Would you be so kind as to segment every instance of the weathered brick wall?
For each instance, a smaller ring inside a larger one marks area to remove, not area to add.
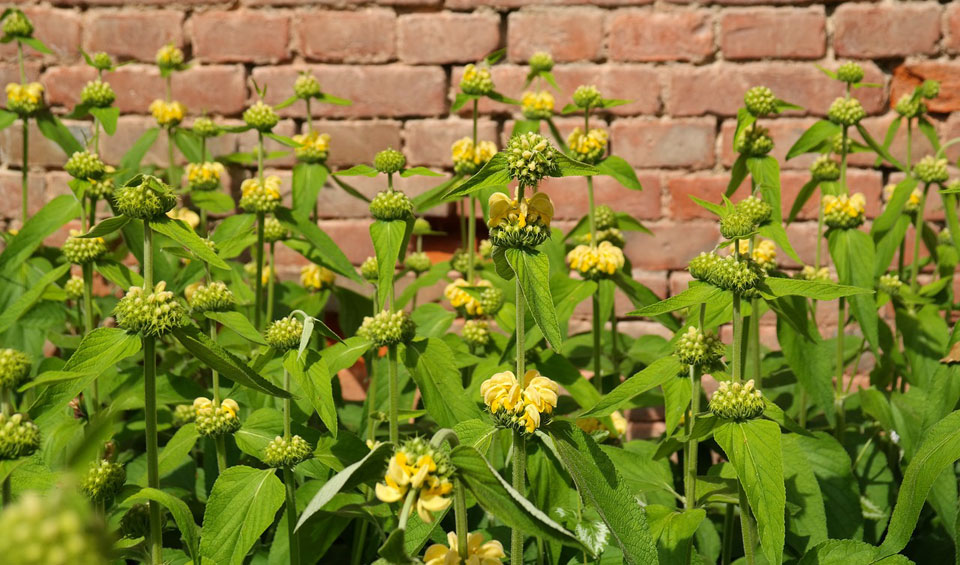
[[[685,287],[688,277],[681,270],[692,255],[715,244],[719,229],[687,195],[716,199],[728,176],[735,114],[747,87],[765,83],[781,97],[807,108],[767,122],[777,143],[774,154],[781,159],[803,129],[822,116],[842,87],[819,73],[814,64],[834,67],[839,60],[855,59],[865,66],[868,80],[884,84],[884,88],[857,90],[869,114],[865,125],[879,138],[892,118],[891,101],[926,77],[943,81],[940,97],[929,104],[938,128],[949,139],[960,132],[960,75],[960,4],[953,2],[792,2],[781,0],[723,0],[701,3],[631,0],[566,1],[480,0],[398,0],[375,3],[311,2],[304,0],[142,0],[58,0],[21,5],[56,56],[30,56],[27,73],[47,85],[50,100],[60,111],[72,107],[91,72],[80,60],[78,45],[91,52],[103,50],[132,63],[108,75],[123,113],[117,135],[102,142],[103,157],[113,164],[152,121],[146,108],[162,92],[162,82],[151,63],[157,47],[171,41],[184,49],[194,66],[173,79],[174,94],[195,115],[203,112],[236,121],[253,96],[250,79],[269,86],[269,101],[277,102],[289,96],[298,69],[315,71],[326,91],[355,101],[351,107],[314,105],[319,127],[333,136],[331,164],[337,168],[370,161],[375,152],[388,146],[403,149],[411,164],[450,169],[449,145],[471,129],[467,114],[450,115],[450,103],[464,65],[499,47],[507,47],[506,62],[493,68],[498,90],[519,97],[528,56],[538,50],[551,51],[558,63],[555,74],[563,90],[556,103],[562,108],[577,84],[595,83],[607,96],[634,100],[606,114],[613,150],[634,165],[645,188],[641,194],[627,191],[606,178],[597,182],[598,198],[645,221],[656,237],[631,233],[627,249],[637,277],[662,296]],[[371,253],[366,206],[333,189],[323,192],[322,225],[357,263]],[[66,175],[58,170],[65,157],[50,143],[33,134],[30,157],[33,206],[66,191]],[[0,132],[0,210],[13,217],[19,201],[20,128]],[[870,216],[878,214],[887,173],[871,169],[871,159],[852,156],[851,189],[867,194]],[[586,210],[586,193],[581,179],[550,182],[561,226],[568,226]],[[479,136],[502,139],[509,132],[516,109],[484,101]],[[801,256],[812,261],[816,211],[812,204],[788,231]],[[808,157],[782,164],[785,207],[807,179]],[[278,132],[289,135],[303,128],[303,105],[284,109]],[[252,148],[252,134],[218,138],[213,151],[223,153]],[[0,82],[16,81],[15,50],[0,45]],[[420,177],[400,182],[410,193],[425,190],[436,181]],[[451,208],[434,212],[438,224],[455,233]],[[147,160],[164,164],[165,143],[162,138]],[[913,158],[929,153],[929,143],[917,134]],[[291,158],[269,163],[288,180]],[[378,187],[374,182],[355,177],[354,182],[371,195]],[[644,322],[629,322],[635,332],[654,330]],[[296,269],[295,258],[284,255],[288,276]],[[893,152],[905,153],[903,129]],[[556,121],[565,131],[576,122],[562,117]],[[244,171],[232,170],[234,190]],[[428,242],[449,251],[451,242]]]

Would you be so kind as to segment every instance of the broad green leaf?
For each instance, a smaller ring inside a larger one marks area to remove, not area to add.
[[[158,469],[160,477],[168,476],[190,459],[189,454],[200,437],[194,423],[189,423],[178,429],[171,439],[160,450],[158,457]],[[148,482],[148,475],[145,467],[139,467],[140,471],[136,476],[132,473],[128,478],[128,482],[136,484],[142,487],[146,487]]]
[[[199,549],[200,529],[195,522],[191,510],[184,501],[166,492],[151,488],[145,488],[126,498],[124,503],[129,503],[143,501],[152,501],[163,505],[170,511],[177,526],[180,531],[188,553],[195,560],[199,559]]]
[[[613,278],[614,281],[629,299],[635,308],[641,308],[652,305],[660,301],[659,297],[653,291],[643,284],[636,281],[630,276],[622,272],[618,272]],[[676,331],[680,329],[681,324],[675,317],[670,314],[660,314],[653,317],[671,331]]]
[[[584,412],[580,417],[599,417],[608,416],[628,403],[638,395],[662,385],[666,382],[677,377],[683,371],[683,367],[677,358],[671,354],[659,359],[630,378],[626,380],[604,396],[598,403]]]
[[[854,286],[841,285],[830,282],[816,281],[779,277],[767,277],[764,281],[764,286],[759,289],[766,297],[801,296],[814,299],[827,301],[839,298],[861,294],[873,294],[873,290]]]
[[[807,302],[797,299],[802,308],[803,318],[798,322],[805,331],[799,331],[780,315],[777,319],[777,337],[783,353],[797,379],[810,395],[814,401],[825,413],[828,420],[832,422],[835,416],[834,395],[831,377],[834,370],[834,348],[828,343],[822,340],[819,332],[807,316]]]
[[[413,342],[407,345],[404,362],[409,369],[420,390],[427,411],[441,427],[452,428],[459,422],[481,417],[483,416],[475,401],[466,394],[462,386],[460,372],[455,363],[453,351],[440,338],[430,338],[424,341]]]
[[[476,448],[482,453],[486,452],[490,445],[498,429],[492,424],[488,418],[475,418],[457,423],[453,428],[461,444]]]
[[[400,309],[404,308],[420,290],[433,286],[449,273],[450,269],[450,265],[448,261],[438,263],[434,263],[429,271],[420,275],[404,288],[402,292],[395,298],[394,307]]]
[[[467,102],[471,101],[478,100],[483,97],[477,95],[471,95],[459,92],[456,96],[454,101],[450,108],[451,113],[460,110]]]
[[[79,237],[88,238],[102,237],[113,233],[123,228],[126,224],[130,222],[130,218],[126,216],[114,216],[101,221],[86,233]]]
[[[673,508],[657,504],[647,505],[647,512],[651,534],[657,541],[660,565],[686,565],[688,553],[696,531],[706,516],[706,511],[699,508],[678,511]]]
[[[18,119],[18,115],[16,113],[9,111],[5,109],[0,109],[0,131],[8,127],[14,123]]]
[[[353,266],[336,243],[312,221],[305,215],[298,212],[293,212],[286,208],[278,208],[274,213],[275,217],[287,228],[300,234],[311,244],[322,258],[325,265],[337,273],[357,282],[363,282]]]
[[[297,353],[293,351],[287,353],[284,360],[284,366],[299,385],[331,435],[335,438],[338,432],[337,415],[333,394],[330,370],[317,352],[308,349],[303,356],[298,357]]]
[[[236,204],[232,197],[222,192],[216,191],[193,191],[190,196],[191,203],[200,209],[215,214],[224,214],[234,212]]]
[[[747,157],[741,154],[736,159],[731,169],[731,177],[727,187],[724,193],[726,197],[732,196],[743,182],[748,174],[746,163]]]
[[[563,177],[578,176],[592,176],[600,174],[600,170],[596,167],[573,159],[562,153],[557,153],[556,158],[558,174],[552,174],[551,176]]]
[[[204,317],[219,323],[235,332],[247,340],[260,345],[268,345],[263,336],[244,315],[236,311],[220,312],[215,312],[209,311],[204,313]]]
[[[861,507],[859,487],[852,471],[850,458],[841,444],[829,434],[822,432],[815,432],[813,437],[797,435],[791,440],[798,444],[814,472],[820,485],[827,516],[827,525],[829,536],[833,538],[863,538],[863,518]]]
[[[69,272],[72,265],[68,263],[59,266],[46,273],[35,282],[11,304],[7,305],[0,315],[0,334],[4,333],[27,313],[41,297],[49,286]]]
[[[405,178],[416,176],[420,176],[439,177],[444,175],[434,171],[426,167],[419,166],[421,167],[416,167],[405,169],[400,173],[400,177]]]
[[[531,251],[520,249],[507,249],[504,254],[514,272],[516,273],[526,305],[544,336],[549,346],[556,352],[560,349],[562,339],[554,303],[551,295],[549,281],[549,261],[546,254],[537,250]]]
[[[55,198],[48,203],[38,212],[29,218],[13,239],[8,242],[0,257],[0,273],[7,277],[12,275],[11,267],[18,267],[28,259],[42,243],[44,239],[78,216],[80,209],[79,204],[73,195],[65,194]]]
[[[266,529],[271,525],[284,500],[284,486],[278,478],[274,469],[259,470],[244,466],[235,466],[227,469],[216,479],[205,508],[200,546],[200,554],[216,563],[238,565],[244,562],[246,555]]]
[[[895,185],[892,195],[880,215],[873,222],[871,228],[871,234],[875,241],[879,241],[883,236],[887,232],[893,228],[897,222],[903,215],[903,210],[913,191],[917,187],[918,181],[913,177],[906,177]]]
[[[55,116],[51,113],[49,109],[44,109],[35,116],[35,120],[42,135],[59,145],[60,147],[69,158],[74,152],[84,151],[82,144],[74,137],[72,132]]]
[[[18,41],[30,46],[35,50],[41,53],[52,55],[55,53],[40,40],[34,37],[27,37],[25,38],[18,38]]]
[[[841,133],[841,127],[827,120],[819,120],[806,130],[788,151],[786,155],[786,160],[792,159],[800,155],[811,152],[816,151],[823,142],[832,138],[839,133]]]
[[[303,214],[311,214],[316,205],[319,194],[328,177],[328,170],[324,164],[299,163],[293,168],[292,179],[292,209]]]
[[[830,539],[819,544],[804,555],[797,565],[913,565],[912,561],[901,555],[895,555],[884,558],[881,549],[861,541],[849,539]]]
[[[411,199],[414,205],[414,212],[421,214],[435,207],[450,201],[446,196],[451,186],[460,181],[463,177],[457,174],[446,181],[416,196]]]
[[[489,187],[501,187],[510,183],[511,178],[506,157],[501,151],[495,155],[475,174],[462,183],[451,189],[443,198],[450,199],[465,196]]]
[[[803,444],[797,441],[798,434],[787,434],[782,437],[782,443],[786,500],[796,510],[787,512],[786,542],[802,554],[808,549],[828,539],[827,522],[825,507],[819,484],[810,461],[807,459]]]
[[[244,419],[241,428],[234,435],[235,441],[239,449],[252,457],[262,459],[266,448],[277,436],[283,434],[283,416],[281,412],[273,408],[261,408],[256,410]]]
[[[276,142],[281,145],[292,148],[300,147],[301,144],[297,142],[291,138],[281,135],[273,133],[265,133],[264,136]]]
[[[727,422],[714,429],[714,437],[735,469],[756,519],[761,547],[764,554],[771,563],[779,565],[782,561],[785,536],[784,520],[785,504],[785,492],[780,428],[775,422],[756,419],[743,422]]]
[[[378,301],[379,305],[386,305],[387,299],[393,288],[397,262],[402,261],[406,245],[409,240],[409,234],[412,229],[412,219],[410,220],[374,221],[370,226],[370,232],[374,247],[379,269],[379,275],[377,285]]]
[[[160,132],[160,128],[154,127],[145,131],[124,155],[121,161],[120,166],[123,171],[123,176],[117,182],[124,181],[134,176],[139,171],[141,163],[146,154],[156,141]]]
[[[884,159],[893,166],[901,170],[901,171],[905,170],[905,166],[892,156],[887,149],[879,145],[873,138],[865,127],[861,124],[857,124],[856,128],[867,145],[879,156]]]
[[[831,256],[835,263],[841,283],[872,290],[874,285],[875,247],[869,235],[861,231],[852,229],[850,230],[830,230],[828,237],[828,244]],[[879,342],[878,316],[875,302],[872,296],[862,294],[850,296],[849,301],[852,313],[859,323],[862,331],[875,355],[878,354]]]
[[[456,313],[451,311],[436,303],[428,303],[420,306],[410,314],[416,325],[416,335],[421,337],[430,338],[441,338],[451,326],[456,318]]]
[[[117,123],[120,113],[119,108],[113,107],[109,107],[107,108],[91,108],[89,111],[103,126],[107,134],[111,136],[116,132]]]
[[[550,425],[550,436],[553,440],[558,457],[571,476],[585,502],[593,507],[610,530],[612,537],[623,553],[623,562],[633,565],[646,565],[658,562],[656,546],[647,525],[647,515],[643,508],[636,500],[633,493],[611,461],[595,442],[580,429],[566,422],[557,421]]]
[[[143,286],[143,279],[141,275],[133,271],[126,266],[116,261],[102,258],[97,260],[94,266],[95,270],[112,283],[122,289],[128,289],[133,286]]]
[[[630,316],[640,316],[651,317],[676,311],[681,309],[706,303],[714,300],[724,292],[722,289],[708,284],[695,284],[678,294],[649,306],[644,307],[629,313]]]
[[[607,175],[612,177],[625,187],[632,190],[642,190],[642,186],[638,179],[634,170],[625,160],[619,157],[611,155],[606,158],[596,165],[601,174]]]
[[[365,164],[358,164],[348,169],[334,172],[333,175],[338,176],[364,176],[372,178],[377,176],[380,173],[374,168]]]
[[[323,350],[321,354],[330,371],[331,375],[335,375],[340,371],[353,366],[361,356],[369,350],[371,345],[370,341],[358,336],[353,336],[340,343],[335,344]]]
[[[790,210],[786,219],[786,223],[792,223],[819,185],[819,181],[811,180],[803,185],[795,198]]]
[[[150,227],[158,233],[166,236],[187,249],[200,259],[212,266],[226,270],[230,269],[229,265],[222,260],[191,228],[181,221],[163,216],[150,221]]]

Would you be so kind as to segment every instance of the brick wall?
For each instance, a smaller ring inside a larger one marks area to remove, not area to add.
[[[595,83],[606,96],[634,100],[606,114],[613,150],[634,165],[645,188],[642,193],[629,192],[605,177],[597,182],[598,198],[647,222],[656,238],[631,233],[627,249],[637,278],[662,295],[684,288],[689,277],[681,270],[691,256],[717,242],[718,227],[687,195],[715,199],[725,185],[734,156],[731,149],[735,113],[747,88],[761,83],[807,110],[767,121],[777,144],[774,153],[779,159],[807,126],[823,115],[841,88],[814,67],[852,58],[865,65],[867,80],[884,84],[884,88],[857,90],[869,114],[865,125],[879,138],[893,117],[890,101],[927,77],[943,81],[940,97],[929,105],[938,128],[947,139],[960,135],[960,90],[960,3],[904,2],[811,3],[780,0],[722,0],[706,3],[599,0],[594,2],[499,0],[394,0],[374,4],[296,0],[142,0],[59,0],[21,5],[55,56],[30,56],[28,75],[45,83],[52,103],[62,110],[72,107],[91,72],[80,60],[78,45],[89,51],[103,50],[132,63],[108,75],[123,113],[116,136],[103,142],[104,159],[114,163],[152,121],[145,109],[162,91],[162,82],[151,63],[157,47],[171,41],[186,50],[193,68],[174,77],[174,94],[195,115],[204,112],[236,122],[253,95],[250,79],[269,86],[269,101],[277,102],[289,96],[298,69],[312,69],[328,92],[354,100],[352,107],[314,105],[319,127],[333,136],[331,164],[337,168],[371,160],[375,152],[388,146],[403,149],[411,164],[450,169],[449,145],[470,130],[469,116],[448,111],[463,66],[502,46],[507,48],[506,61],[493,68],[498,90],[515,97],[521,93],[527,57],[537,50],[551,51],[557,61],[555,76],[563,89],[556,106],[563,107],[578,84]],[[323,192],[322,225],[357,263],[372,252],[365,206],[334,189]],[[50,143],[33,134],[30,165],[33,206],[66,191],[66,175],[58,170],[65,157]],[[0,209],[14,217],[19,201],[19,127],[0,132]],[[561,226],[570,226],[585,210],[586,196],[582,179],[549,182]],[[852,157],[851,186],[869,197],[868,213],[877,215],[887,173],[870,169],[871,159]],[[483,102],[480,137],[502,139],[511,130],[514,108]],[[788,231],[801,256],[812,261],[816,210],[811,205]],[[807,178],[808,157],[782,164],[785,207]],[[278,132],[289,135],[303,128],[303,105],[284,108]],[[218,138],[214,151],[222,153],[251,148],[254,138],[248,134]],[[0,82],[16,81],[15,51],[0,45]],[[420,177],[400,182],[411,193],[425,190],[437,181]],[[451,208],[434,211],[436,223],[456,232]],[[163,138],[147,158],[160,165],[166,161]],[[930,151],[929,143],[918,134],[913,153],[916,159]],[[361,176],[352,181],[370,195],[379,187]],[[288,180],[291,159],[269,163]],[[906,143],[902,129],[893,153],[903,156]],[[287,274],[294,272],[296,258],[283,254]],[[634,332],[653,330],[653,325],[633,321]],[[234,190],[245,172],[232,170]],[[557,122],[565,131],[575,122],[561,117]],[[450,250],[451,242],[433,241],[429,245]]]

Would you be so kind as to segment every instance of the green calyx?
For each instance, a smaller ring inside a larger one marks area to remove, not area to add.
[[[556,173],[557,165],[555,149],[550,145],[549,141],[540,134],[529,132],[513,136],[509,141],[505,152],[511,177],[524,186],[536,186],[545,177]]]
[[[370,203],[369,208],[370,213],[376,220],[387,221],[406,219],[413,212],[413,202],[401,191],[388,189],[377,194]]]
[[[177,198],[171,188],[155,176],[147,175],[139,175],[116,191],[116,202],[117,210],[122,214],[135,219],[150,220],[163,215],[176,206]]]
[[[298,435],[294,435],[287,439],[280,436],[278,436],[268,444],[265,450],[263,459],[264,463],[271,467],[278,468],[285,467],[290,468],[294,467],[301,462],[311,457],[312,453],[312,449],[309,443]]]
[[[374,167],[378,172],[386,174],[391,174],[399,172],[406,166],[406,158],[402,152],[389,148],[379,152],[375,155],[374,162]]]
[[[29,376],[32,364],[29,357],[24,353],[14,349],[6,348],[0,350],[0,389],[4,389],[11,390],[16,388],[21,384],[26,381]]]
[[[235,303],[235,299],[234,295],[224,282],[218,281],[213,281],[205,285],[202,284],[195,286],[188,287],[185,292],[188,304],[194,313],[211,312],[222,312],[232,310]]]
[[[0,413],[0,460],[11,460],[31,455],[40,447],[41,439],[40,429],[25,414],[15,413],[9,416]]]
[[[480,349],[486,346],[490,340],[489,323],[484,320],[473,319],[465,322],[462,332],[462,336],[464,340],[471,348]]]
[[[80,99],[82,104],[86,104],[96,108],[105,108],[110,106],[116,99],[116,95],[110,84],[99,79],[95,79],[87,83],[82,90]]]
[[[863,69],[859,64],[852,62],[847,62],[837,67],[836,74],[837,79],[848,84],[854,84],[862,81],[865,75]]]
[[[294,93],[297,98],[304,100],[321,97],[322,93],[320,84],[316,77],[308,73],[300,73],[294,83]]]
[[[596,86],[592,85],[582,85],[576,89],[572,97],[574,104],[579,108],[585,109],[598,107],[602,105],[602,96]]]
[[[771,89],[765,86],[757,86],[749,89],[745,94],[744,99],[746,110],[752,115],[756,117],[761,117],[777,113],[776,98]]]
[[[682,363],[702,368],[716,366],[725,353],[724,344],[715,334],[702,332],[694,326],[690,326],[685,332],[681,334],[675,345],[675,354]]]
[[[276,126],[279,121],[279,117],[271,106],[265,104],[262,100],[258,100],[256,103],[244,111],[243,115],[243,119],[246,124],[260,132],[264,133],[269,132]]]
[[[407,312],[383,310],[374,316],[366,316],[357,332],[360,336],[371,341],[377,347],[390,346],[408,342],[415,336],[416,325]]]
[[[96,503],[106,503],[113,499],[121,490],[126,480],[126,472],[122,464],[102,459],[93,463],[80,484],[80,490],[87,498]]]
[[[921,159],[914,167],[914,173],[918,180],[927,184],[936,183],[945,183],[949,178],[949,173],[947,167],[947,159],[943,158],[939,159],[928,155]]]
[[[410,253],[404,258],[404,266],[415,273],[420,274],[430,270],[432,264],[428,255],[424,252],[416,252]]]
[[[769,153],[774,147],[774,143],[769,134],[769,130],[755,123],[754,124],[742,130],[735,140],[734,146],[734,150],[749,157],[760,157]]]
[[[742,383],[721,382],[717,390],[711,398],[709,405],[710,411],[718,417],[726,420],[743,421],[754,419],[760,416],[765,408],[765,403],[761,392],[755,388],[754,381],[750,380]]]
[[[77,151],[68,159],[64,166],[64,170],[74,178],[85,180],[89,179],[98,180],[102,178],[106,171],[106,166],[96,153],[92,153],[88,151]]]
[[[833,123],[849,127],[857,124],[867,115],[859,100],[855,98],[838,97],[831,105],[828,110],[828,118]]]
[[[830,182],[838,180],[841,172],[839,164],[827,155],[822,155],[813,162],[810,168],[811,175],[814,180],[820,182]]]
[[[264,335],[265,339],[270,347],[283,351],[294,349],[299,347],[301,337],[304,327],[302,322],[294,316],[289,316],[277,320],[270,324]]]
[[[163,280],[155,285],[153,292],[147,293],[142,287],[131,287],[124,297],[116,305],[114,312],[118,326],[132,333],[138,333],[144,336],[158,337],[183,326],[186,322],[183,307],[172,292],[165,290],[166,284]]]
[[[86,238],[75,236],[71,236],[66,239],[61,248],[64,257],[70,262],[76,264],[87,264],[95,261],[106,253],[107,248],[103,239],[98,237]]]

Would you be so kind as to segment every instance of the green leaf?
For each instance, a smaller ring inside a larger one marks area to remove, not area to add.
[[[247,340],[259,345],[268,345],[262,335],[244,315],[236,311],[220,312],[206,311],[203,315],[209,319],[219,323],[235,332]]]
[[[89,238],[102,237],[113,233],[123,228],[130,220],[130,218],[126,216],[115,216],[105,219],[98,223],[90,230],[86,233],[80,236],[82,238]]]
[[[55,53],[40,40],[34,37],[28,37],[26,38],[18,38],[18,41],[30,46],[35,50],[41,53],[53,55]]]
[[[746,165],[747,157],[741,154],[736,159],[731,169],[731,178],[725,191],[724,195],[728,197],[732,196],[743,182],[748,173]]]
[[[806,130],[788,151],[785,158],[789,160],[806,153],[816,151],[823,142],[832,138],[841,132],[842,127],[827,120],[819,120]]]
[[[756,519],[761,547],[768,560],[776,565],[782,563],[785,534],[784,520],[785,504],[785,492],[780,428],[775,422],[756,419],[743,422],[726,422],[715,429],[714,437],[735,469]]]
[[[120,182],[132,177],[139,171],[141,163],[146,154],[156,141],[160,132],[160,128],[154,127],[146,130],[130,148],[124,155],[121,161],[120,166],[123,171],[123,177],[116,179]]]
[[[784,355],[799,383],[812,397],[814,401],[826,414],[828,421],[833,421],[835,410],[833,389],[830,376],[833,370],[833,349],[828,343],[823,341],[815,325],[808,317],[806,301],[798,299],[794,301],[799,304],[802,318],[796,321],[800,329],[793,326],[778,310],[777,337]]]
[[[282,145],[287,147],[294,148],[300,147],[301,144],[297,142],[291,138],[277,134],[273,133],[265,133],[264,136]]]
[[[856,126],[857,131],[859,132],[863,139],[872,150],[889,163],[902,171],[906,168],[902,164],[889,153],[886,149],[882,147],[876,142],[863,125],[858,123]]]
[[[656,547],[647,525],[647,514],[609,458],[591,438],[578,428],[566,422],[557,421],[550,425],[550,436],[554,441],[556,453],[573,480],[583,499],[597,511],[605,524],[609,527],[612,537],[623,553],[623,562],[632,565],[647,565],[658,561]]]
[[[178,429],[174,435],[160,451],[158,458],[158,470],[160,478],[169,475],[185,463],[189,458],[189,454],[200,437],[194,423],[189,423]],[[148,477],[145,467],[141,467],[138,475],[129,477],[128,481],[143,487],[147,487]]]
[[[135,494],[126,498],[123,504],[144,501],[152,501],[163,505],[170,511],[177,526],[180,531],[188,553],[197,562],[199,557],[199,549],[200,529],[195,522],[192,513],[187,505],[183,500],[163,491],[151,488],[144,488]]]
[[[793,547],[801,554],[810,548],[828,539],[826,511],[819,484],[812,466],[805,453],[803,444],[797,441],[798,434],[783,435],[782,444],[786,501],[798,510],[787,513],[787,522],[786,537],[787,543]]]
[[[408,220],[374,221],[369,228],[374,247],[379,269],[377,288],[379,304],[385,305],[388,297],[393,288],[397,262],[402,260],[412,229],[413,219]]]
[[[9,111],[5,109],[0,109],[0,131],[8,127],[14,123],[18,119],[18,115],[16,113]]]
[[[402,309],[411,301],[416,293],[425,288],[431,287],[439,282],[450,270],[450,265],[448,261],[432,264],[430,270],[414,279],[411,283],[406,286],[400,294],[396,297],[394,302],[395,308]]]
[[[449,202],[446,196],[451,186],[462,179],[461,175],[457,174],[444,182],[416,196],[411,199],[414,205],[414,212],[421,214],[437,206]]]
[[[222,192],[216,191],[193,191],[190,196],[191,203],[201,209],[214,214],[225,214],[235,211],[235,202],[232,197]]]
[[[443,198],[448,199],[458,198],[488,188],[500,188],[510,183],[511,177],[506,156],[500,151],[475,174],[449,191]]]
[[[28,312],[41,297],[49,286],[69,272],[72,265],[68,263],[59,266],[46,273],[36,281],[31,283],[31,286],[12,303],[7,305],[0,314],[0,334],[4,333],[18,321],[22,316]]]
[[[168,237],[190,251],[197,257],[212,266],[226,270],[230,269],[229,265],[222,260],[193,230],[183,222],[164,216],[150,220],[150,227],[158,233]]]
[[[828,244],[831,256],[835,263],[841,283],[872,290],[874,285],[875,248],[872,240],[868,234],[858,230],[831,230],[828,235]],[[849,297],[852,313],[859,323],[862,331],[875,355],[879,356],[878,352],[879,342],[878,315],[873,297],[865,294],[860,294]]]
[[[416,335],[421,337],[430,338],[441,338],[451,326],[457,316],[455,312],[451,311],[436,303],[428,303],[420,306],[410,314],[416,325]]]
[[[91,108],[89,111],[103,126],[107,134],[111,136],[116,132],[117,123],[120,113],[119,108],[113,107],[109,107],[107,108]]]
[[[600,170],[596,167],[573,159],[562,153],[557,153],[556,158],[558,174],[550,176],[562,177],[579,176],[592,176],[601,174]]]
[[[628,316],[638,316],[651,317],[676,311],[677,310],[710,302],[725,292],[717,287],[705,283],[703,284],[696,284],[676,295],[651,305],[639,309],[629,313]]]
[[[689,197],[698,205],[703,208],[722,218],[728,214],[727,209],[723,206],[710,202],[701,199],[691,195]]]
[[[375,177],[380,173],[374,168],[365,164],[359,164],[348,169],[334,172],[333,176],[360,176]]]
[[[323,93],[316,99],[321,102],[333,105],[344,106],[348,106],[352,105],[352,101],[344,98],[338,97],[327,93]]]
[[[706,511],[700,508],[678,511],[672,508],[657,504],[653,504],[646,506],[651,534],[657,541],[660,564],[685,564],[695,533],[706,516]]]
[[[764,281],[764,285],[760,287],[759,291],[767,297],[800,296],[813,299],[829,301],[842,297],[864,294],[873,294],[873,290],[860,287],[836,284],[831,282],[815,281],[777,277],[767,277]]]
[[[456,365],[453,351],[440,338],[430,338],[424,341],[413,342],[407,345],[404,362],[409,369],[420,390],[426,410],[441,427],[452,428],[459,422],[482,417],[482,413],[473,399],[466,394],[461,383],[460,372]]]
[[[102,258],[97,260],[94,266],[96,271],[113,284],[123,289],[128,289],[133,286],[143,286],[143,277],[117,261]]]
[[[256,410],[244,419],[241,429],[234,434],[235,441],[239,449],[243,452],[258,459],[262,458],[267,447],[277,436],[283,434],[283,416],[281,412],[273,408],[261,408]]]
[[[75,197],[69,194],[64,194],[55,198],[48,203],[38,212],[30,217],[13,239],[7,242],[5,248],[0,256],[0,272],[8,277],[12,277],[11,267],[17,268],[27,260],[45,239],[80,214],[80,207]]]
[[[617,286],[621,289],[631,302],[635,308],[642,308],[659,302],[659,297],[650,289],[646,286],[636,281],[625,273],[621,272],[617,272],[613,279]],[[673,316],[669,314],[662,314],[653,317],[667,328],[673,331],[680,329],[681,325],[679,321]]]
[[[786,221],[788,224],[793,222],[797,216],[819,185],[820,182],[812,179],[802,186],[795,199],[788,214]]]
[[[804,555],[797,565],[913,565],[912,561],[901,555],[896,555],[884,558],[879,548],[858,540],[846,539],[830,539],[819,544]]]
[[[199,360],[212,369],[216,370],[223,376],[238,383],[258,391],[282,398],[290,398],[289,393],[269,382],[231,353],[223,348],[200,331],[194,326],[190,325],[185,327],[176,329],[172,333],[183,346]]]
[[[596,165],[601,174],[607,175],[612,177],[625,187],[632,190],[642,190],[642,186],[638,179],[634,170],[625,160],[619,157],[611,155],[606,158]]]
[[[520,249],[506,249],[505,257],[518,278],[526,305],[551,348],[556,351],[560,349],[562,338],[549,283],[549,261],[546,254],[535,250],[531,251]]]
[[[540,129],[540,120],[528,120],[524,119],[514,121],[514,125],[510,135],[511,138],[515,136],[527,133],[539,133]]]
[[[284,487],[273,469],[260,470],[245,466],[235,466],[227,469],[216,479],[205,508],[200,546],[200,554],[216,563],[238,565],[243,563],[246,555],[266,529],[273,523],[275,515],[284,503]]]
[[[361,356],[369,350],[371,345],[370,341],[358,336],[353,336],[340,343],[335,344],[323,350],[322,355],[330,371],[331,375],[335,375],[340,371],[353,366]]]
[[[659,359],[619,385],[607,394],[595,405],[581,414],[581,418],[608,416],[625,405],[638,395],[662,385],[682,373],[683,367],[677,358],[671,354]]]
[[[318,414],[321,420],[335,439],[338,433],[337,414],[333,394],[331,379],[332,375],[319,353],[308,349],[303,356],[298,356],[296,352],[291,351],[287,353],[284,359],[284,366],[298,384]]]
[[[401,178],[408,178],[414,176],[418,176],[439,177],[444,176],[443,173],[436,172],[426,167],[421,166],[405,169],[399,173]]]
[[[939,151],[941,147],[940,141],[934,125],[924,116],[919,116],[917,125],[922,133],[930,142],[932,147],[935,151]]]
[[[461,444],[451,452],[450,458],[464,486],[471,491],[482,508],[502,521],[508,526],[516,528],[528,535],[579,548],[583,546],[574,535],[537,508],[519,493],[505,480],[496,471],[477,449]]]
[[[893,192],[882,213],[874,221],[871,228],[871,234],[874,240],[878,242],[885,234],[893,228],[897,222],[903,215],[903,210],[918,182],[914,177],[907,177],[895,185]]]
[[[355,198],[368,203],[372,200],[358,190],[338,177],[334,176],[329,176],[337,186],[338,186],[348,194]]]
[[[459,110],[468,102],[481,99],[483,96],[475,95],[471,95],[460,92],[456,96],[450,110],[451,113],[456,112]]]
[[[327,179],[329,170],[322,164],[300,163],[294,166],[292,177],[292,209],[304,214],[310,214],[316,205],[319,194]]]
[[[815,432],[813,437],[797,435],[791,440],[798,443],[815,474],[819,483],[827,512],[827,526],[830,537],[837,538],[858,538],[863,536],[863,518],[861,507],[859,486],[852,470],[850,458],[841,444],[830,435],[824,432]]]
[[[326,266],[337,273],[357,282],[363,282],[352,265],[338,245],[324,232],[304,214],[297,212],[293,212],[287,208],[278,208],[274,213],[275,217],[287,228],[300,234],[311,244],[320,256]]]
[[[71,156],[75,152],[83,151],[83,146],[63,123],[46,108],[36,115],[35,119],[42,135],[54,142],[62,149],[67,156]]]

